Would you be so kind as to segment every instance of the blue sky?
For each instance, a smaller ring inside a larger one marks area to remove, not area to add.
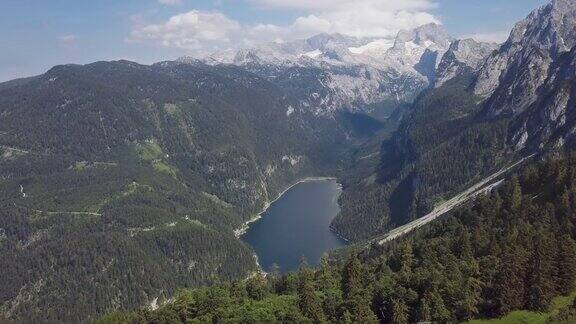
[[[203,55],[216,50],[246,46],[269,41],[282,41],[309,36],[319,32],[338,32],[351,35],[388,38],[402,28],[411,28],[430,21],[440,22],[456,37],[474,37],[484,40],[502,40],[517,20],[523,19],[530,11],[548,2],[544,0],[280,0],[49,0],[0,0],[0,28],[4,31],[0,39],[0,81],[42,73],[54,65],[69,63],[87,63],[100,60],[127,59],[146,64],[185,55]]]

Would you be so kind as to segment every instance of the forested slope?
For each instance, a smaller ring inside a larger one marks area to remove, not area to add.
[[[498,191],[407,237],[390,244],[355,253],[345,262],[330,263],[326,259],[318,269],[310,269],[304,265],[299,272],[282,276],[272,272],[266,277],[257,276],[245,281],[199,289],[181,291],[175,300],[155,311],[143,310],[125,313],[113,313],[102,319],[103,323],[206,322],[306,322],[367,323],[380,321],[386,323],[410,323],[419,321],[452,322],[481,317],[496,317],[518,309],[546,311],[554,297],[573,293],[576,281],[576,217],[576,155],[565,159],[526,166],[519,174],[508,179]],[[552,321],[574,321],[573,310],[565,308]]]
[[[313,121],[298,113],[288,114],[291,103],[282,90],[261,78],[235,67],[214,67],[166,62],[147,66],[125,61],[55,67],[42,76],[5,84],[0,89],[0,243],[3,270],[0,279],[0,313],[10,320],[79,322],[119,307],[136,307],[171,297],[177,287],[186,287],[246,277],[256,266],[251,249],[234,236],[234,230],[260,210],[265,203],[288,185],[302,177],[329,172],[331,163],[346,146],[343,133],[333,121]]]
[[[451,197],[469,185],[497,170],[507,162],[514,159],[517,155],[508,150],[506,143],[507,128],[509,121],[505,118],[487,120],[483,116],[482,108],[469,88],[473,78],[469,75],[463,75],[448,82],[441,87],[423,93],[414,105],[413,110],[402,122],[398,131],[389,139],[384,140],[380,148],[380,153],[369,174],[365,169],[362,176],[357,176],[357,172],[351,172],[343,176],[344,192],[341,198],[342,212],[333,224],[337,231],[352,240],[361,241],[406,223],[431,211],[437,202]]]

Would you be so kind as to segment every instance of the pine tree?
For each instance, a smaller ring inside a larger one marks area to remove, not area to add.
[[[522,201],[522,189],[519,182],[517,177],[513,177],[510,181],[507,182],[505,186],[503,191],[504,193],[503,198],[505,202],[505,207],[508,211],[513,212],[518,211],[521,205]]]
[[[412,246],[411,244],[406,244],[403,249],[401,255],[401,266],[399,274],[400,281],[408,285],[411,281],[413,262],[414,256]]]
[[[348,309],[351,313],[354,319],[355,323],[377,323],[378,319],[370,307],[371,303],[371,289],[367,289],[365,281],[367,276],[366,270],[356,255],[354,255],[347,263],[344,268],[343,277],[343,286],[344,298]]]
[[[334,322],[339,319],[340,311],[344,302],[342,296],[340,289],[333,289],[324,292],[324,299],[322,302],[322,307],[325,315],[330,322]]]
[[[301,311],[304,315],[312,320],[316,323],[320,323],[325,322],[325,317],[322,309],[320,300],[316,293],[313,280],[312,279],[312,271],[306,268],[300,270],[300,281],[298,291],[298,304]]]
[[[276,293],[280,293],[282,288],[282,277],[279,266],[275,263],[274,262],[267,276],[268,282],[269,282],[271,286],[271,290]]]
[[[443,299],[438,291],[432,291],[430,294],[428,303],[430,304],[431,312],[431,320],[440,323],[444,323],[451,322],[452,318],[451,312],[447,308]]]
[[[268,292],[266,279],[260,274],[256,274],[247,281],[246,288],[247,293],[249,297],[255,300],[263,300]]]
[[[298,305],[303,315],[309,318],[314,322],[317,323],[325,322],[325,317],[321,305],[320,299],[316,292],[315,282],[313,281],[314,274],[313,270],[309,268],[306,258],[302,257],[300,267],[298,274],[298,288],[297,292],[298,298]]]
[[[374,313],[370,307],[368,303],[360,303],[355,306],[354,322],[358,324],[374,324],[379,323],[377,316]]]
[[[554,276],[555,272],[554,265],[555,247],[551,242],[544,229],[539,229],[536,231],[531,256],[528,265],[528,270],[526,284],[526,308],[533,310],[542,311],[547,309],[555,292]]]
[[[522,249],[515,248],[513,244],[508,244],[503,252],[498,272],[497,272],[495,280],[496,283],[494,288],[495,300],[499,314],[505,314],[513,310],[519,309],[523,306],[524,294],[524,257]]]
[[[417,311],[417,318],[418,322],[430,322],[432,319],[432,312],[428,294],[425,294],[420,300]]]
[[[327,256],[322,256],[320,264],[320,268],[316,275],[318,284],[320,290],[324,292],[332,290],[338,288],[338,282],[336,276],[329,263]]]
[[[342,279],[343,281],[343,288],[344,298],[348,300],[352,299],[357,295],[361,293],[363,288],[362,283],[364,274],[363,267],[360,261],[356,255],[350,258],[346,265],[345,265]]]
[[[339,286],[337,276],[328,262],[327,256],[322,256],[320,267],[316,274],[316,281],[318,288],[322,293],[324,297],[322,302],[322,306],[328,320],[334,321],[338,319],[338,311],[343,302],[342,293]]]
[[[409,315],[409,309],[408,307],[402,300],[398,299],[393,299],[391,303],[392,305],[392,317],[391,319],[393,324],[406,324],[410,322]]]
[[[478,306],[481,299],[481,290],[480,281],[473,277],[464,278],[464,282],[461,287],[460,297],[456,303],[456,312],[459,319],[469,320],[475,317],[479,313]]]
[[[556,260],[557,269],[556,284],[557,289],[561,294],[566,295],[570,293],[575,289],[576,273],[576,243],[567,233],[559,238],[557,243],[558,249]]]

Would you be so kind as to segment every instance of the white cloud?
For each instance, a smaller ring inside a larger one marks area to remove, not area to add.
[[[251,0],[249,1],[262,8],[269,9],[291,9],[315,11],[341,11],[347,9],[352,9],[358,7],[369,7],[375,10],[393,11],[398,10],[427,10],[436,7],[436,4],[430,0],[344,0],[263,0]]]
[[[478,33],[466,35],[461,36],[461,38],[471,38],[477,41],[484,42],[502,43],[506,41],[508,39],[510,32],[508,31],[499,31],[501,32],[479,33]]]
[[[361,37],[388,37],[395,36],[400,29],[409,29],[431,22],[440,23],[439,19],[429,12],[438,5],[432,0],[308,0],[249,0],[259,8],[274,10],[284,10],[289,9],[302,10],[308,13],[308,16],[299,17],[291,26],[287,26],[290,32],[298,34],[311,34],[318,31],[329,32]]]
[[[195,10],[174,16],[164,23],[156,24],[140,24],[133,29],[130,41],[148,42],[187,49],[197,53],[204,53],[220,49],[243,47],[263,42],[275,41],[279,42],[308,37],[325,32],[361,37],[394,37],[400,29],[410,29],[431,22],[440,23],[439,19],[429,12],[437,6],[433,0],[276,0],[249,0],[253,5],[262,10],[287,10],[294,9],[306,13],[287,25],[279,25],[258,23],[249,25],[243,25],[218,12],[207,12]]]
[[[182,4],[183,0],[158,0],[159,3],[165,5],[177,5]]]
[[[229,44],[231,40],[231,35],[238,32],[241,28],[240,24],[230,19],[224,15],[218,12],[206,12],[193,10],[185,13],[173,16],[165,23],[159,24],[141,25],[133,30],[129,41],[158,43],[164,46],[182,48],[198,52],[207,51],[218,49],[223,45]]]
[[[65,35],[59,35],[57,39],[60,44],[70,44],[74,43],[77,39],[77,36],[73,34],[67,34]]]

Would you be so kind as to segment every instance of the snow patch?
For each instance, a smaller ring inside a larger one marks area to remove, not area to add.
[[[358,47],[349,47],[348,49],[351,53],[356,54],[384,54],[388,50],[393,47],[395,41],[388,39],[380,39]]]
[[[318,58],[321,54],[322,56],[322,51],[321,51],[318,49],[315,50],[301,54],[301,56],[305,56],[311,58]]]

